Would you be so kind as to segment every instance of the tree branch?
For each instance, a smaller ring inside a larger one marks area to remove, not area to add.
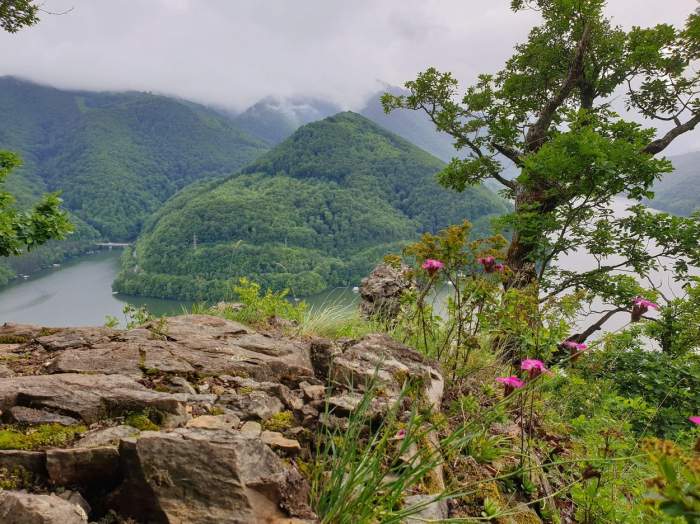
[[[569,70],[567,77],[558,92],[546,102],[539,115],[538,119],[530,128],[527,134],[525,142],[526,148],[531,151],[535,151],[541,146],[544,141],[546,132],[549,128],[557,110],[565,101],[577,84],[583,72],[585,55],[590,43],[591,33],[591,23],[586,23],[581,39],[578,44],[574,58]]]
[[[573,335],[567,339],[579,343],[583,343],[591,336],[596,332],[600,330],[605,323],[615,314],[621,312],[626,311],[626,309],[621,307],[617,308],[609,311],[594,323],[582,332]]]
[[[683,124],[678,125],[670,130],[662,137],[652,142],[645,147],[641,152],[653,155],[662,151],[671,144],[674,139],[683,134],[694,129],[700,122],[700,113],[697,113],[689,120]]]

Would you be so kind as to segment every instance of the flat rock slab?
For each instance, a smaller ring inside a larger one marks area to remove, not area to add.
[[[4,524],[85,524],[88,520],[84,510],[79,506],[54,495],[40,495],[14,491],[2,491],[0,495],[0,521]]]
[[[42,410],[20,406],[13,406],[9,411],[9,417],[13,423],[31,426],[45,424],[58,424],[66,426],[76,425],[80,421],[74,418]]]
[[[255,379],[296,384],[305,377],[314,377],[307,345],[289,339],[267,336],[235,322],[208,315],[183,315],[149,323],[139,328],[126,331],[106,328],[69,328],[51,329],[48,335],[37,326],[12,325],[7,324],[0,329],[0,341],[3,335],[6,340],[26,340],[25,344],[13,350],[28,357],[28,362],[8,362],[8,370],[20,373],[85,373],[118,374],[140,379],[146,373],[217,375],[234,375],[251,377]]]
[[[54,375],[24,376],[0,379],[0,410],[4,412],[15,406],[25,406],[59,413],[79,419],[88,424],[96,422],[102,419],[123,414],[132,411],[141,411],[147,408],[154,408],[166,414],[177,416],[185,416],[184,403],[176,397],[170,394],[152,391],[130,378],[119,375],[106,375],[58,374]]]

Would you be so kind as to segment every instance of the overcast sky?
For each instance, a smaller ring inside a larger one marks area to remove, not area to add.
[[[0,31],[0,75],[16,75],[61,87],[120,90],[125,89],[148,90],[241,109],[268,95],[306,94],[329,98],[350,109],[379,88],[378,80],[399,85],[430,65],[454,72],[462,81],[471,81],[477,73],[494,70],[510,55],[513,45],[524,38],[537,17],[535,13],[513,14],[508,7],[511,0],[44,0],[44,9],[55,12],[73,9],[62,16],[43,15],[40,24],[12,35]],[[609,13],[622,25],[649,25],[664,21],[680,24],[697,5],[696,0],[609,0]]]

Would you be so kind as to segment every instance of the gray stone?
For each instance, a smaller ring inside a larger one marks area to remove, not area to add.
[[[0,450],[0,469],[4,469],[11,473],[20,468],[29,472],[39,479],[47,479],[46,462],[45,452],[17,450]]]
[[[171,386],[171,390],[177,393],[193,394],[191,395],[197,394],[197,392],[193,386],[185,379],[179,376],[173,376],[168,378],[168,381]]]
[[[289,439],[285,437],[281,433],[273,431],[263,431],[260,436],[260,440],[272,448],[283,452],[286,454],[296,454],[301,451],[301,447],[298,441],[293,439]]]
[[[94,430],[84,433],[82,437],[74,446],[84,448],[98,447],[118,444],[121,439],[136,436],[141,432],[138,429],[128,425],[120,425],[116,426]]]
[[[14,491],[2,491],[0,495],[0,521],[4,524],[85,524],[88,520],[84,510],[77,505],[62,499],[54,495],[40,495]]]
[[[138,521],[238,524],[257,522],[270,522],[291,517],[315,518],[306,502],[308,495],[308,485],[296,470],[288,466],[258,439],[248,439],[233,432],[180,429],[170,433],[146,432],[137,440],[124,440],[120,449],[123,463],[122,468],[127,474],[123,484],[112,497],[110,503],[121,515],[132,517]]]
[[[89,516],[92,510],[91,506],[85,499],[80,492],[76,491],[66,490],[56,495],[59,497],[79,507]]]
[[[408,276],[410,269],[405,265],[395,268],[387,264],[380,264],[374,268],[370,275],[362,280],[359,291],[361,297],[360,310],[365,318],[377,318],[383,320],[394,320],[400,311],[400,302],[402,295],[413,288],[414,284]]]
[[[60,449],[46,450],[46,465],[49,479],[55,486],[81,486],[93,488],[97,485],[111,485],[117,482],[119,474],[119,455],[116,447],[107,446],[103,447]]]
[[[46,411],[20,406],[14,406],[8,411],[12,422],[25,425],[56,424],[67,426],[75,425],[79,423],[77,419]]]
[[[272,416],[282,411],[285,407],[280,400],[262,391],[252,391],[252,392],[240,395],[236,394],[225,394],[220,397],[217,403],[223,405],[237,414],[243,420],[255,419],[266,420]]]
[[[240,433],[244,436],[252,438],[256,438],[260,436],[262,431],[262,427],[260,423],[253,421],[247,421],[243,423],[240,429]]]
[[[203,415],[195,418],[187,422],[186,427],[193,428],[197,428],[215,430],[226,430],[237,429],[240,425],[240,420],[238,416],[231,414],[225,414],[221,415]]]
[[[428,522],[439,522],[449,517],[447,499],[435,500],[436,496],[426,495],[412,495],[404,498],[404,508],[408,508],[415,507],[418,511],[404,520],[404,524],[418,524]]]
[[[58,374],[54,375],[25,376],[0,379],[0,410],[5,411],[15,406],[28,404],[34,407],[63,412],[90,424],[110,416],[114,416],[128,412],[154,408],[166,414],[184,416],[184,404],[171,395],[152,391],[128,377],[117,375]]]

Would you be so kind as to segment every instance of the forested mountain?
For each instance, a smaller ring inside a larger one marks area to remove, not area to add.
[[[471,188],[461,194],[441,189],[434,177],[444,163],[358,114],[347,112],[301,127],[291,137],[238,174],[227,179],[194,184],[177,194],[147,223],[133,253],[124,257],[125,266],[113,287],[120,292],[198,300],[224,298],[231,282],[245,276],[272,288],[290,287],[298,295],[312,294],[331,286],[357,283],[382,256],[423,231],[433,231],[466,218],[476,221],[483,231],[488,225],[488,216],[505,212],[506,204],[487,188]]]
[[[228,118],[197,104],[145,93],[99,93],[61,90],[4,76],[0,81],[0,113],[3,117],[0,133],[0,148],[20,153],[25,165],[11,175],[8,186],[18,196],[21,204],[27,204],[41,192],[61,190],[67,209],[111,240],[133,239],[138,233],[143,220],[170,196],[191,182],[205,177],[230,175],[265,151],[267,147],[262,141],[243,132]]]
[[[655,208],[678,215],[689,215],[695,211],[700,210],[700,152],[694,152],[669,158],[675,167],[674,172],[666,175],[654,185],[655,198],[648,204]]]

